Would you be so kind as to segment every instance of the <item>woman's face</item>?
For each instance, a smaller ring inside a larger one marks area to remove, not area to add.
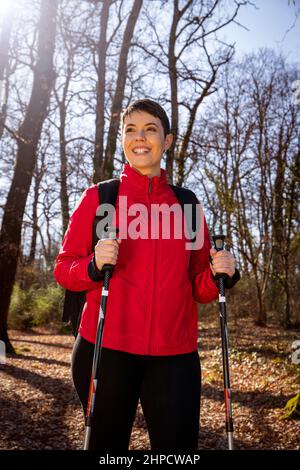
[[[164,151],[170,147],[173,138],[172,134],[168,134],[165,138],[163,127],[160,119],[151,115],[143,111],[135,111],[125,117],[122,133],[122,144],[125,156],[130,165],[142,174],[150,176],[160,176],[160,164]]]

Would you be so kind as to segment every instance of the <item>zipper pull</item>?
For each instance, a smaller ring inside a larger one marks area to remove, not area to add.
[[[152,180],[150,177],[149,181],[148,192],[151,193],[152,191]]]

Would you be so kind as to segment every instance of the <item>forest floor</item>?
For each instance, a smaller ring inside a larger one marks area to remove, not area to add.
[[[0,365],[0,402],[1,424],[0,449],[32,449],[81,449],[84,435],[84,422],[81,407],[72,383],[70,372],[70,358],[74,340],[71,334],[59,334],[57,325],[36,328],[25,332],[13,330],[9,332],[10,338],[18,353],[16,356],[8,355],[5,365]],[[233,402],[234,439],[236,449],[287,449],[292,450],[300,449],[300,415],[282,420],[284,406],[300,389],[300,365],[291,364],[291,346],[294,340],[300,340],[300,331],[292,330],[287,331],[275,325],[262,328],[253,325],[252,320],[240,319],[229,324],[231,383]],[[201,418],[198,449],[227,449],[225,429],[221,349],[219,325],[216,318],[213,322],[204,319],[199,326],[199,352],[201,360],[202,380]],[[139,403],[130,444],[130,450],[150,450],[147,426]]]

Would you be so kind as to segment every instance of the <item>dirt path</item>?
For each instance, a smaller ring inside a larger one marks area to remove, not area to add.
[[[6,365],[0,365],[0,396],[1,426],[0,449],[81,449],[84,432],[84,423],[81,408],[71,381],[70,370],[70,358],[73,342],[73,336],[54,334],[53,330],[39,328],[29,332],[10,331],[10,337],[19,354],[13,357],[8,357]],[[231,365],[235,446],[239,449],[300,449],[300,419],[279,420],[284,405],[300,388],[300,367],[291,363],[291,345],[293,341],[300,338],[300,333],[295,331],[287,332],[277,327],[261,328],[255,327],[248,321],[240,319],[238,324],[229,324],[231,350]],[[224,412],[220,338],[218,324],[205,322],[200,328],[199,337],[203,338],[199,343],[202,371],[201,429],[199,436],[199,449],[226,449],[227,445],[224,430]],[[130,449],[150,449],[146,424],[139,404],[131,438]]]

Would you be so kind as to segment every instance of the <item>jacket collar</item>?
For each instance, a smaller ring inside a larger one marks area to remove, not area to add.
[[[120,179],[122,186],[128,188],[132,191],[135,189],[138,192],[149,192],[149,188],[151,188],[151,193],[155,192],[160,189],[164,188],[167,184],[166,171],[162,168],[160,169],[161,173],[160,176],[149,177],[141,174],[127,163],[124,163]]]

